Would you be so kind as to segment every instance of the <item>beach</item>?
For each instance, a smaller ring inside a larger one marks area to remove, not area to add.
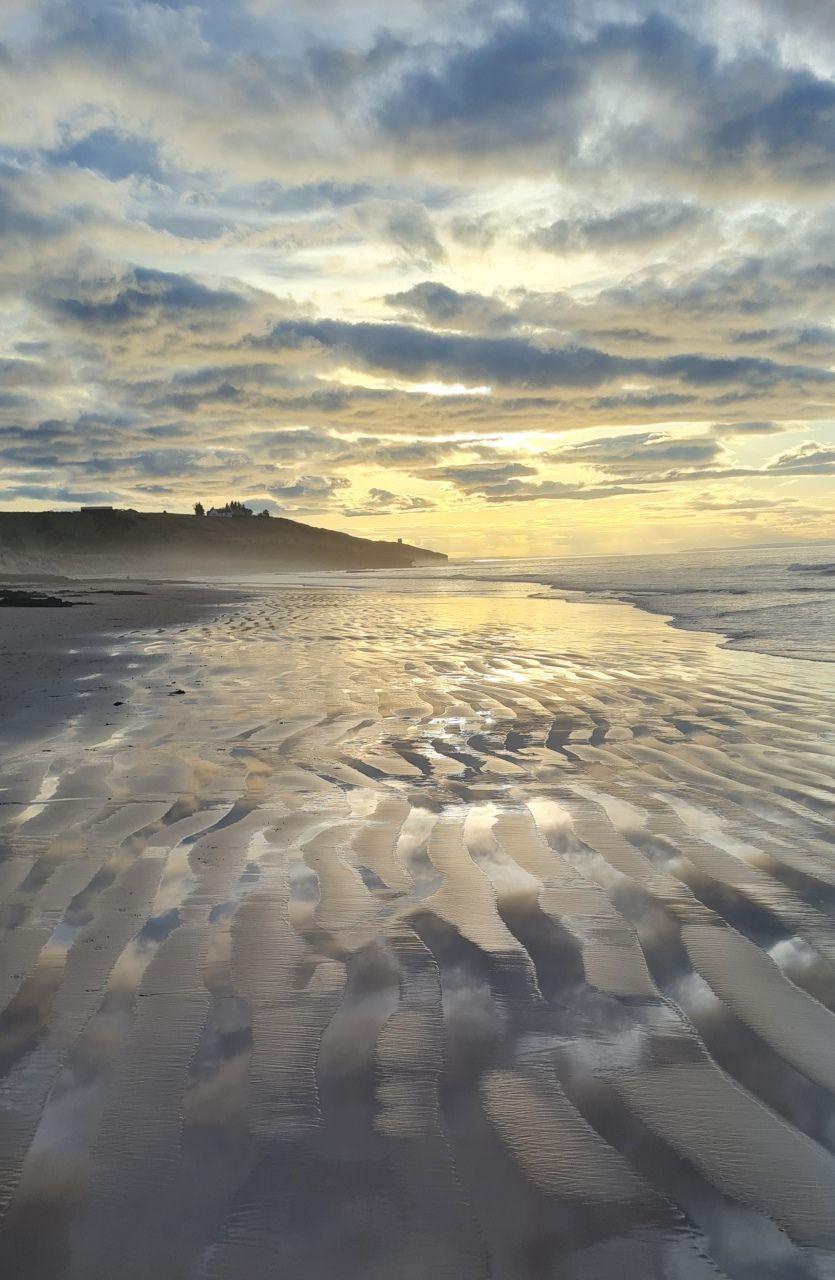
[[[26,600],[24,607],[0,608],[0,749],[17,749],[40,741],[71,720],[76,741],[83,741],[87,733],[100,738],[129,714],[127,698],[145,668],[153,666],[142,646],[134,643],[135,634],[169,634],[217,608],[219,602],[234,600],[235,592],[188,582],[169,582],[98,578],[78,581],[67,577],[19,576],[5,590]],[[31,607],[45,597],[61,602],[58,607]]]
[[[0,610],[6,670],[0,833],[0,1275],[34,1278],[397,1280],[599,1280],[627,1276],[677,1280],[825,1280],[835,1275],[835,864],[833,857],[835,666],[725,646],[715,633],[671,627],[663,617],[611,599],[566,599],[522,581],[382,581],[372,574],[278,579],[239,586],[121,583],[146,595],[100,595],[69,608]]]

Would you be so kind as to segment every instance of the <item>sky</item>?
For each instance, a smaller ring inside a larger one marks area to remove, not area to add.
[[[0,503],[6,509],[68,508],[92,502],[171,512],[238,499],[270,512],[365,536],[403,539],[462,556],[640,552],[818,538],[835,535],[835,5],[816,0],[521,0],[512,4],[447,0],[3,0],[0,19]]]

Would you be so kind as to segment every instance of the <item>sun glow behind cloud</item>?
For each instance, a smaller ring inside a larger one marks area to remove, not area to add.
[[[490,385],[468,386],[463,383],[425,382],[413,382],[405,380],[379,377],[349,369],[341,368],[334,371],[331,380],[348,387],[365,387],[371,389],[398,391],[415,395],[428,395],[442,397],[451,397],[468,395],[481,396],[490,396],[494,390]]]

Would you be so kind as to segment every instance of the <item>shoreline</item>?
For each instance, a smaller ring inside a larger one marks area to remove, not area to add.
[[[375,569],[358,571],[348,570],[338,574],[326,569],[246,576],[240,589],[255,591],[279,584],[295,587],[308,585],[311,589],[368,590],[373,583],[378,583],[383,593],[400,594],[396,587],[392,592],[390,584],[406,584],[424,581],[439,587],[449,583],[451,594],[456,594],[455,585],[463,582],[483,585],[483,595],[494,595],[496,586],[507,585],[527,586],[542,589],[530,593],[530,598],[557,598],[570,603],[588,603],[625,605],[649,616],[661,618],[674,630],[711,637],[722,648],[731,651],[829,665],[835,663],[835,655],[790,651],[756,633],[735,634],[709,615],[701,618],[665,607],[656,607],[646,595],[627,587],[621,589],[581,587],[555,582],[544,575],[523,571],[513,576],[492,578],[454,570],[457,566],[453,563],[448,567],[452,572],[426,573],[417,569],[396,571]],[[673,593],[659,590],[657,594],[665,596],[665,605]],[[695,594],[684,590],[683,595]],[[415,592],[416,598],[425,593]]]
[[[827,637],[835,634],[835,592],[831,585],[812,582],[813,574],[831,581],[831,560],[813,565],[752,562],[750,575],[744,576],[746,567],[720,563],[716,576],[710,566],[684,561],[682,569],[685,576],[704,572],[708,580],[705,585],[681,585],[680,578],[649,588],[654,560],[671,562],[689,553],[672,553],[668,555],[577,557],[567,563],[546,558],[489,560],[493,573],[478,573],[479,561],[455,561],[436,571],[404,570],[400,581],[415,581],[483,584],[487,592],[501,584],[527,584],[569,601],[584,600],[625,604],[663,619],[676,630],[715,636],[724,649],[818,663],[835,663],[835,648],[811,653],[803,642],[814,633],[824,646]],[[770,614],[789,626],[781,631],[758,626],[759,616]],[[829,548],[835,558],[835,544],[831,540],[809,546],[809,553],[822,558]],[[389,571],[374,570],[362,576],[384,582],[391,578]],[[601,564],[609,569],[596,584],[592,573],[585,575],[587,565],[598,571]],[[722,610],[718,602],[726,598],[739,604],[739,612]],[[644,577],[637,585],[627,579],[637,568]],[[700,610],[697,603],[707,597],[716,605]],[[803,547],[790,546],[793,561],[802,555]],[[740,581],[728,576],[728,570],[743,575]],[[362,575],[350,573],[348,579],[359,581]],[[813,606],[807,622],[805,606]]]
[[[735,635],[724,628],[705,626],[703,621],[682,613],[678,614],[662,608],[656,608],[643,596],[626,591],[622,594],[605,592],[583,591],[544,582],[540,584],[569,603],[602,602],[627,605],[653,617],[660,617],[671,629],[692,634],[701,634],[715,639],[719,647],[736,652],[758,654],[765,657],[830,665],[835,663],[835,656],[816,656],[803,653],[788,653],[773,647],[763,647],[763,640],[754,633]]]

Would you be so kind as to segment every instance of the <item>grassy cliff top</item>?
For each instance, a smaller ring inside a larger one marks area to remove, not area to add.
[[[445,562],[446,555],[403,543],[379,541],[314,527],[290,519],[249,517],[217,518],[115,509],[111,511],[41,512],[0,512],[0,572],[116,574],[125,570],[151,577],[173,573],[192,574],[295,569],[352,569],[409,567],[416,563]]]

